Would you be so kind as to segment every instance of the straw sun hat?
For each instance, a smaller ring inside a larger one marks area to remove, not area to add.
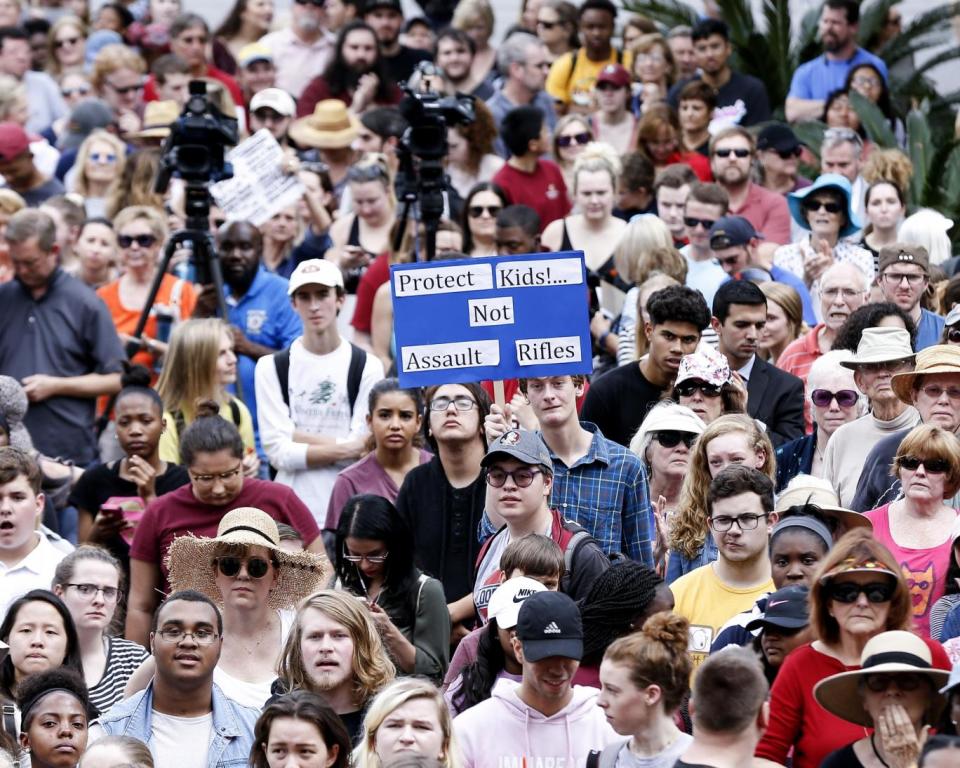
[[[891,380],[891,387],[900,400],[909,404],[913,404],[913,387],[917,377],[936,374],[949,374],[960,375],[960,346],[941,344],[937,344],[926,348],[917,353],[914,371],[895,374]]]
[[[317,102],[312,114],[294,121],[289,128],[289,134],[299,145],[323,149],[348,148],[359,133],[360,123],[343,102],[335,99],[328,99]]]
[[[278,609],[292,607],[317,590],[323,588],[329,579],[331,570],[328,559],[323,555],[306,552],[291,553],[281,549],[276,522],[262,510],[250,507],[241,507],[228,512],[221,520],[215,538],[198,537],[191,535],[177,537],[169,548],[166,562],[169,572],[169,582],[173,590],[196,590],[222,605],[222,597],[216,583],[217,570],[213,560],[218,547],[224,545],[258,546],[267,548],[277,568],[278,579],[269,596],[268,603],[271,608]]]

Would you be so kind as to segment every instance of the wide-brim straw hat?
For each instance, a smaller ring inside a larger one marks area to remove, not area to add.
[[[960,346],[954,345],[938,344],[924,349],[917,353],[914,371],[895,374],[891,380],[891,387],[900,400],[908,404],[912,404],[914,384],[918,376],[938,374],[953,374],[960,377]]]
[[[268,598],[270,608],[278,609],[294,607],[303,599],[327,584],[332,569],[326,555],[307,552],[289,552],[280,548],[280,539],[276,523],[268,514],[257,508],[242,507],[229,511],[220,521],[216,537],[211,538],[189,535],[177,537],[169,547],[166,562],[169,573],[168,579],[173,591],[196,590],[222,605],[223,598],[216,584],[217,569],[213,561],[216,550],[224,545],[251,546],[264,547],[269,550],[277,568],[277,581]]]
[[[866,675],[908,673],[925,675],[931,681],[932,691],[930,701],[931,709],[928,713],[929,722],[935,723],[947,700],[939,691],[949,680],[950,674],[947,670],[933,669],[930,649],[921,638],[908,631],[894,630],[878,634],[867,642],[861,654],[861,668],[833,675],[820,681],[814,689],[814,696],[823,708],[846,721],[867,727],[874,727],[872,719],[865,709],[859,686],[862,678]]]
[[[324,149],[348,148],[359,133],[360,122],[356,116],[349,112],[346,105],[341,101],[334,99],[326,99],[316,104],[313,114],[294,121],[289,128],[289,135],[300,146]]]
[[[853,370],[862,365],[913,359],[916,355],[912,348],[909,332],[902,328],[888,327],[872,327],[864,329],[855,354],[851,359],[839,362],[841,366]]]
[[[179,119],[181,111],[176,101],[170,100],[148,102],[145,108],[143,121],[141,130],[127,135],[131,138],[155,138],[166,139],[170,134],[172,124]]]
[[[829,517],[837,517],[844,525],[847,530],[859,527],[873,529],[872,520],[860,513],[841,506],[837,495],[833,492],[815,485],[806,486],[802,485],[794,485],[783,492],[777,497],[775,511],[781,513],[794,506],[812,505]]]

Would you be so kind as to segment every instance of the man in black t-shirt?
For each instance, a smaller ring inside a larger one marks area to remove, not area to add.
[[[364,7],[363,20],[374,29],[379,42],[382,61],[389,76],[393,82],[399,84],[409,79],[419,61],[432,60],[429,52],[411,48],[400,43],[399,38],[404,19],[400,0],[368,0]]]

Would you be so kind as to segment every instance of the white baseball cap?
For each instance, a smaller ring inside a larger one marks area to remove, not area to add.
[[[331,262],[324,259],[309,259],[300,263],[295,269],[290,278],[288,290],[288,295],[292,296],[298,289],[306,285],[318,285],[344,289],[344,283],[341,270]]]
[[[489,619],[496,619],[499,628],[511,629],[517,625],[520,608],[526,598],[538,592],[546,591],[546,587],[542,583],[527,577],[516,577],[503,582],[493,593],[488,604],[487,613]]]
[[[255,112],[259,109],[265,107],[272,109],[284,117],[291,117],[295,115],[296,111],[296,106],[293,97],[284,90],[277,88],[267,88],[255,94],[252,98],[249,107],[251,113]]]

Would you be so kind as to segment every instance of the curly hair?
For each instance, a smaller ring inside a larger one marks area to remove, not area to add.
[[[135,206],[148,206],[163,211],[164,205],[163,197],[154,192],[154,182],[160,166],[161,149],[152,147],[143,147],[128,155],[117,185],[109,196],[105,212],[107,217],[113,219],[124,207]]]
[[[764,456],[760,470],[771,479],[775,479],[776,466],[774,449],[767,434],[760,430],[754,420],[748,416],[740,414],[728,414],[720,417],[708,425],[695,444],[690,461],[689,468],[681,489],[680,501],[673,519],[668,542],[670,548],[692,560],[703,548],[708,530],[708,508],[707,497],[712,478],[709,469],[706,449],[710,442],[717,437],[736,432],[744,433],[751,450]]]
[[[860,342],[863,332],[866,328],[877,327],[883,319],[890,317],[899,317],[910,336],[912,349],[915,349],[916,342],[917,328],[912,318],[893,302],[880,302],[867,304],[855,310],[848,318],[838,331],[832,349],[836,350],[841,349],[849,350],[855,353]]]
[[[882,180],[890,182],[902,193],[901,198],[906,202],[905,194],[909,189],[914,170],[912,160],[901,150],[896,148],[882,149],[877,147],[870,154],[864,163],[862,173],[864,180],[870,185]]]
[[[475,110],[475,120],[467,125],[458,125],[454,128],[465,140],[468,146],[467,165],[469,170],[476,173],[479,169],[483,156],[494,153],[494,143],[498,135],[498,129],[492,113],[483,101],[477,101],[474,106]]]
[[[701,331],[709,325],[711,320],[711,314],[701,293],[697,290],[684,286],[670,286],[652,294],[648,299],[646,308],[652,325],[654,326],[668,322],[685,322],[693,325]]]

